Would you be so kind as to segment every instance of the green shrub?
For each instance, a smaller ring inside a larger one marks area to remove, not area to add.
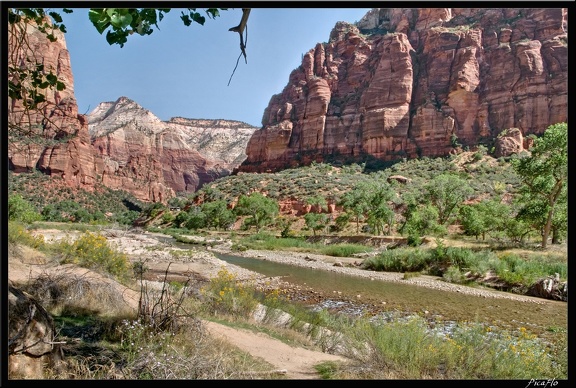
[[[44,238],[41,236],[34,236],[27,230],[25,225],[20,222],[14,221],[8,221],[8,234],[7,239],[9,244],[13,244],[15,245],[19,244],[27,246],[34,248],[39,248],[44,246]]]
[[[363,245],[349,244],[337,244],[333,245],[329,245],[320,250],[322,254],[337,257],[351,257],[355,254],[368,252],[372,251],[372,248],[367,247]]]
[[[25,223],[31,223],[42,219],[42,217],[33,206],[20,195],[10,195],[8,199],[8,219],[12,221],[19,221]]]
[[[201,290],[207,304],[211,312],[227,314],[235,316],[247,317],[251,315],[258,305],[258,301],[254,285],[239,282],[235,274],[231,273],[224,267],[218,272],[217,276],[211,279],[209,285]]]
[[[465,283],[466,279],[461,271],[458,267],[454,266],[450,266],[444,273],[442,276],[444,280],[445,280],[451,283]]]
[[[89,269],[102,270],[116,276],[121,279],[126,278],[130,271],[130,265],[126,255],[115,250],[108,243],[105,237],[87,231],[72,243],[66,240],[57,243],[62,255],[62,263],[73,263]]]

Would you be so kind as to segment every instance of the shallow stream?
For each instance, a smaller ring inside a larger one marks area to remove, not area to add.
[[[535,298],[526,298],[533,301],[525,302],[503,298],[493,298],[435,289],[407,283],[390,282],[317,269],[313,269],[254,258],[215,253],[217,257],[231,264],[271,277],[281,277],[286,282],[319,291],[326,295],[334,295],[334,299],[325,300],[319,307],[331,308],[338,307],[340,311],[358,315],[363,314],[363,306],[369,305],[376,306],[385,314],[423,315],[433,321],[454,322],[479,322],[502,328],[514,330],[523,327],[543,338],[553,336],[558,332],[565,332],[567,328],[568,303],[564,302]],[[189,245],[176,242],[172,238],[162,239],[185,250]],[[341,304],[342,299],[352,300],[354,302]],[[494,293],[505,293],[498,290]]]
[[[221,254],[216,254],[219,258],[227,262],[271,277],[280,276],[288,282],[322,291],[327,294],[342,295],[358,301],[357,306],[364,304],[377,304],[382,311],[423,314],[435,320],[480,322],[504,328],[513,329],[524,327],[536,334],[542,335],[559,328],[567,328],[567,302],[530,298],[536,302],[524,302],[501,298],[489,298],[449,291],[437,290],[411,284],[406,284],[376,280],[328,271],[294,266],[260,259]],[[330,305],[330,301],[326,301],[326,306]]]

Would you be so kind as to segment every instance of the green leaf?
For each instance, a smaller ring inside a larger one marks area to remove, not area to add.
[[[123,14],[116,12],[114,12],[110,17],[110,21],[113,26],[120,29],[123,29],[129,26],[132,21],[132,16],[129,14]]]
[[[37,18],[38,15],[37,14],[34,10],[30,9],[29,9],[24,8],[19,10],[28,18],[32,18],[33,19]]]
[[[57,41],[57,38],[52,34],[48,34],[46,37],[51,41],[49,42],[53,42]]]
[[[110,25],[109,19],[104,10],[105,9],[89,9],[89,19],[95,27],[101,35]]]
[[[207,9],[206,11],[209,16],[209,17],[214,18],[219,16],[220,14],[218,9],[216,8],[209,8],[211,9]]]
[[[205,21],[206,20],[204,16],[203,16],[198,13],[193,13],[191,15],[194,21],[200,24],[200,25],[204,25]]]
[[[62,18],[61,15],[55,12],[49,12],[49,15],[53,18],[56,23],[60,23],[62,22]]]
[[[51,84],[49,85],[55,85],[57,81],[57,76],[51,73],[49,73],[46,77],[47,81]]]
[[[12,24],[19,23],[21,20],[21,16],[13,12],[9,12],[9,17],[8,15],[9,21],[9,23]]]
[[[73,9],[63,8],[63,12],[68,13],[66,14],[73,13],[73,10],[71,10]]]
[[[59,81],[57,82],[56,83],[56,88],[58,91],[62,91],[66,89],[66,87],[64,83]]]
[[[110,45],[115,44],[119,44],[121,48],[125,45],[123,44],[127,42],[127,34],[129,34],[125,31],[108,31],[106,38],[107,41]]]
[[[192,21],[190,20],[189,16],[182,13],[181,18],[185,26],[190,26]]]

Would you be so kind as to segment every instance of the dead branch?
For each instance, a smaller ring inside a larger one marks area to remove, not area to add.
[[[238,65],[240,57],[244,56],[246,64],[247,62],[247,56],[245,51],[247,42],[247,23],[248,19],[251,9],[249,8],[243,8],[242,10],[243,12],[241,20],[239,25],[235,27],[230,28],[229,31],[238,32],[240,37],[240,45],[241,53],[238,58],[236,64],[228,83],[228,87]],[[246,29],[246,38],[244,39],[243,33]]]

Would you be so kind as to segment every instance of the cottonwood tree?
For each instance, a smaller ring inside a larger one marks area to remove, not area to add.
[[[377,179],[372,182],[368,182],[364,187],[367,196],[368,212],[367,210],[366,220],[367,224],[372,228],[374,234],[379,235],[385,233],[389,234],[393,224],[395,213],[390,207],[389,203],[395,195],[395,193],[385,181]],[[386,225],[388,225],[388,229],[386,231]]]
[[[228,207],[226,200],[217,200],[219,201],[209,202],[203,203],[201,206],[202,212],[205,216],[205,225],[208,227],[213,227],[216,229],[223,229],[227,228],[230,224],[234,222],[236,218],[232,211]]]
[[[238,202],[233,211],[238,215],[243,216],[248,216],[244,223],[246,227],[254,226],[259,233],[262,227],[272,224],[279,212],[279,206],[276,200],[266,197],[260,193],[255,192],[249,195],[243,195],[239,197]]]
[[[563,229],[560,224],[567,220],[568,148],[568,130],[567,123],[560,123],[549,126],[540,138],[535,139],[533,146],[529,150],[529,155],[520,156],[519,158],[512,160],[512,166],[521,178],[522,186],[520,190],[524,206],[517,216],[522,219],[531,221],[540,231],[542,238],[541,246],[545,249],[552,229],[560,233]]]
[[[308,213],[304,215],[304,217],[306,226],[312,230],[314,236],[316,236],[316,232],[324,229],[327,227],[328,217],[325,213]]]
[[[424,187],[425,193],[423,198],[433,205],[438,211],[438,220],[439,224],[444,225],[448,223],[452,216],[456,214],[463,201],[467,199],[472,195],[474,191],[467,181],[453,174],[445,173],[435,177],[428,183]]]
[[[356,226],[356,233],[359,233],[359,225],[361,220],[364,220],[364,217],[368,210],[368,204],[366,195],[362,185],[358,184],[343,195],[339,202],[339,205],[342,206],[346,213],[350,215],[355,220]]]

